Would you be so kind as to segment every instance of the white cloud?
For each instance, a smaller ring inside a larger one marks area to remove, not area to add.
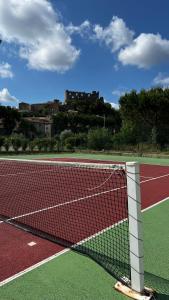
[[[110,102],[111,106],[116,109],[119,109],[119,104],[118,103]]]
[[[165,76],[164,74],[160,73],[154,78],[153,83],[153,84],[158,85],[159,85],[165,88],[169,87],[169,76]]]
[[[74,26],[71,22],[66,28],[65,26],[66,31],[70,34],[78,34],[83,37],[85,36],[89,36],[90,34],[91,29],[91,25],[89,21],[87,20],[85,20],[81,25],[77,26]]]
[[[112,20],[108,26],[104,28],[98,24],[94,26],[94,34],[95,32],[94,38],[100,41],[105,43],[111,50],[113,52],[117,51],[119,49],[123,46],[131,43],[131,42],[133,38],[134,32],[130,30],[126,26],[125,21],[124,23],[123,19],[119,18],[116,16],[115,15],[112,19]]]
[[[130,45],[120,50],[118,57],[119,61],[124,65],[135,65],[140,68],[148,68],[154,65],[161,64],[159,63],[169,62],[169,40],[163,39],[162,38],[160,34],[154,35],[156,34],[148,34],[142,33],[135,39],[133,41]]]
[[[7,105],[16,106],[18,104],[19,100],[15,97],[11,95],[10,94],[7,88],[2,88],[4,89],[0,90],[0,103],[3,105]]]
[[[27,61],[28,67],[37,70],[44,70],[62,72],[69,70],[74,64],[80,56],[80,49],[74,46],[71,38],[73,34],[79,34],[82,38],[87,37],[103,43],[110,48],[111,52],[119,51],[118,56],[118,61],[125,65],[133,65],[142,68],[148,68],[154,65],[169,61],[169,40],[163,39],[160,34],[149,34],[141,33],[138,37],[134,39],[134,31],[128,28],[123,19],[114,15],[110,23],[107,27],[103,27],[99,24],[93,25],[86,19],[81,25],[76,26],[71,23],[65,27],[61,21],[59,12],[53,8],[50,0],[8,0],[8,6],[5,0],[0,0],[0,38],[10,45],[11,43],[19,48],[19,56]],[[0,77],[7,77],[11,78],[13,75],[10,65],[0,64]],[[119,67],[116,62],[113,67],[117,71]]]
[[[4,63],[0,64],[0,77],[3,78],[12,78],[14,76],[12,71],[11,69],[11,65],[7,63]]]
[[[125,91],[122,89],[116,89],[112,91],[112,95],[119,97],[123,96],[126,92],[126,89]]]
[[[71,40],[65,32],[64,28],[61,24],[57,24],[57,35],[53,36],[49,39],[40,42],[29,47],[25,46],[21,47],[19,52],[21,57],[27,59],[29,63],[29,67],[33,69],[42,70],[47,70],[54,71],[63,72],[67,70],[71,67],[78,57],[81,51],[75,49],[71,44]]]
[[[113,108],[118,109],[119,109],[119,104],[114,102],[109,101],[105,99],[104,100],[105,103],[109,103]]]
[[[0,0],[0,37],[5,41],[9,43],[16,43],[19,47],[19,53],[20,57],[26,59],[30,68],[41,70],[47,70],[63,72],[71,68],[80,55],[80,51],[73,46],[70,36],[63,25],[60,21],[60,16],[58,12],[54,10],[50,2],[46,0],[8,0],[8,6],[4,0]]]

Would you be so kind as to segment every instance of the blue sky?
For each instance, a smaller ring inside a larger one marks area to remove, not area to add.
[[[104,99],[116,107],[120,95],[133,89],[139,90],[143,88],[147,89],[154,86],[169,87],[169,81],[169,4],[169,0],[150,0],[146,1],[126,0],[50,0],[0,0],[0,37],[2,41],[0,45],[0,104],[17,106],[19,101],[24,101],[30,103],[42,102],[56,98],[63,101],[65,89],[89,92],[96,89]]]

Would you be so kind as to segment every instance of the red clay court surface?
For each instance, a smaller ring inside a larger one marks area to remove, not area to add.
[[[60,252],[64,248],[54,243],[46,240],[19,229],[16,229],[14,226],[5,224],[6,223],[0,223],[0,239],[1,243],[0,252],[0,282],[2,282],[6,279],[18,273],[55,254]],[[152,165],[147,165],[145,164],[140,166],[141,184],[142,209],[146,208],[164,199],[165,198],[169,197],[169,167],[164,166]],[[69,161],[96,162],[98,163],[98,161],[89,160],[69,159]],[[32,246],[27,245],[32,242],[35,242],[36,244]],[[60,160],[67,161],[68,159],[57,159]],[[105,161],[106,164],[111,162]],[[61,212],[64,213],[64,210]]]
[[[13,226],[2,223],[0,226],[0,239],[1,243],[0,254],[0,282],[30,267],[30,266],[34,265],[50,256],[51,256],[60,251],[63,250],[63,247],[38,237],[19,229],[17,229]],[[32,242],[37,243],[32,246],[27,245]]]

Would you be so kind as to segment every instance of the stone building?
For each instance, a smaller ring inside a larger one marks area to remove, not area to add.
[[[60,101],[57,99],[55,99],[55,100],[42,103],[31,104],[25,103],[23,102],[19,103],[19,111],[26,112],[30,111],[31,112],[45,112],[47,114],[52,115],[58,112],[59,111],[59,107]]]
[[[72,91],[66,90],[65,93],[65,99],[64,97],[65,104],[74,99],[77,100],[79,100],[88,99],[92,101],[93,100],[99,99],[99,92],[93,91],[90,93],[82,92]]]
[[[24,102],[20,102],[19,105],[19,111],[30,111],[31,109],[31,105],[29,104]]]
[[[52,136],[53,132],[53,122],[51,118],[47,117],[25,117],[24,119],[34,125],[35,128],[39,134],[45,137],[49,137],[50,138]]]

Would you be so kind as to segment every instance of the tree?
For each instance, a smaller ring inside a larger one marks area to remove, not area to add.
[[[5,135],[10,135],[13,131],[15,128],[17,124],[20,120],[20,116],[19,112],[15,109],[10,107],[0,106],[0,118],[2,119],[5,131]]]
[[[112,137],[109,132],[108,129],[102,128],[98,129],[90,130],[88,134],[88,147],[91,149],[95,150],[99,150],[110,149],[112,142]]]
[[[47,152],[48,150],[53,151],[56,144],[56,139],[54,138],[38,138],[34,140],[34,142],[39,151],[45,150],[43,151]]]
[[[4,142],[4,137],[0,136],[0,151],[2,146],[3,146]]]
[[[96,95],[97,96],[92,97],[92,99],[89,97],[85,96],[81,99],[76,98],[68,100],[67,101],[64,105],[61,105],[65,108],[62,110],[67,111],[76,111],[80,114],[99,115],[97,114],[104,115],[104,114],[107,115],[107,116],[113,114],[115,109],[112,107],[110,103],[105,103],[103,97],[100,97]]]
[[[123,121],[123,126],[127,124],[128,122],[132,124],[136,131],[140,141],[153,143],[154,144],[159,144],[157,143],[163,144],[169,140],[168,134],[169,124],[169,89],[164,90],[160,88],[154,88],[149,90],[143,90],[138,93],[135,91],[133,91],[128,94],[126,94],[120,98],[120,110]],[[163,134],[163,139],[160,138]],[[165,132],[165,136],[164,134],[163,130]]]
[[[12,145],[14,150],[16,151],[14,152],[18,152],[18,151],[22,144],[22,138],[20,136],[16,135],[10,137],[11,141],[11,145]]]
[[[39,138],[34,139],[34,142],[36,146],[38,149],[38,151],[41,151],[43,147],[43,139]]]
[[[36,145],[35,140],[31,140],[33,141],[30,141],[29,146],[31,152],[33,152],[34,148],[35,150]]]
[[[60,136],[59,135],[55,135],[54,138],[56,142],[56,148],[57,152],[61,151],[62,146],[61,145]]]
[[[32,139],[32,137],[36,137],[37,135],[37,131],[34,125],[30,122],[24,119],[20,119],[22,120],[20,121],[19,126],[17,130],[17,133],[22,134],[27,138]]]
[[[66,139],[64,145],[67,150],[73,150],[75,148],[76,144],[76,140],[75,136],[71,136],[67,138]]]
[[[23,137],[22,139],[21,137],[21,146],[23,151],[26,151],[28,147],[29,143],[29,140]]]
[[[56,147],[57,142],[55,138],[50,138],[49,141],[49,149],[51,152],[55,150],[55,145]]]
[[[5,137],[3,145],[4,146],[6,151],[8,152],[11,145],[11,139],[9,137]]]
[[[75,134],[66,138],[64,142],[65,147],[70,150],[74,149],[75,148],[82,148],[87,147],[87,134],[85,133],[77,133],[79,134]]]
[[[79,133],[75,135],[76,144],[74,145],[78,148],[80,148],[83,147],[81,148],[87,147],[87,134],[85,133]]]
[[[63,112],[61,112],[57,113],[54,117],[53,115],[53,122],[54,130],[55,134],[59,134],[64,130],[68,128],[68,122],[67,113]]]
[[[43,138],[42,141],[43,147],[43,149],[46,153],[49,149],[50,143],[50,139],[47,138]]]
[[[90,111],[90,108],[88,111],[83,109],[76,111],[59,112],[58,114],[53,117],[54,126],[54,130],[55,134],[60,134],[62,131],[67,130],[71,130],[73,133],[88,132],[89,128],[94,128],[103,127],[104,121],[103,122],[104,117],[102,116],[105,116],[105,122],[106,128],[109,128],[113,133],[114,129],[117,133],[120,130],[121,126],[121,117],[119,111],[113,108],[112,109],[110,104],[106,103],[107,104],[104,104],[105,109],[100,111],[94,109]],[[83,101],[81,101],[81,106],[83,106]],[[74,100],[75,102],[78,100]]]
[[[62,131],[60,135],[60,139],[62,147],[64,146],[65,142],[66,139],[70,137],[74,136],[74,135],[71,130],[67,130],[67,129],[63,131]]]

